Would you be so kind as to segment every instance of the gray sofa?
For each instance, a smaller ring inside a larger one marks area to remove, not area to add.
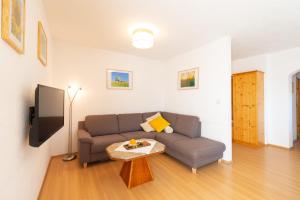
[[[113,143],[120,142],[132,139],[148,138],[157,140],[166,146],[166,153],[192,168],[195,174],[197,168],[216,161],[222,158],[225,150],[225,144],[202,137],[201,136],[201,123],[198,117],[194,116],[185,115],[166,112],[161,112],[162,116],[171,123],[171,127],[174,129],[174,133],[169,134],[165,133],[158,133],[152,132],[148,133],[144,132],[140,126],[147,118],[158,112],[150,112],[148,113],[139,113],[112,115],[99,115],[87,116],[84,121],[79,122],[78,133],[79,152],[80,162],[85,167],[91,162],[108,160],[109,158],[106,152],[106,147]]]

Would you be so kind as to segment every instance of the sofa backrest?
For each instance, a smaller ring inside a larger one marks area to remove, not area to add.
[[[174,132],[182,134],[192,138],[199,137],[201,136],[201,125],[198,117],[194,116],[178,114],[176,116],[176,124],[174,128]]]
[[[201,122],[200,122],[198,117],[197,116],[185,115],[168,112],[160,112],[164,119],[165,118],[170,124],[170,125],[174,130],[174,132],[187,136],[191,138],[200,137],[201,135]],[[158,112],[146,112],[148,113],[143,113],[143,119],[145,122],[147,118],[152,116]]]
[[[146,113],[138,113],[124,114],[114,115],[116,114],[108,115],[93,115],[87,116],[84,122],[79,122],[79,129],[84,129],[90,133],[92,137],[93,136],[107,135],[112,134],[129,132],[136,131],[141,131],[142,129],[140,125],[142,123],[149,117],[157,113],[158,112],[150,112]],[[191,138],[200,137],[201,135],[201,123],[198,117],[196,116],[185,115],[167,112],[161,112],[162,116],[172,125],[170,125],[174,130],[174,132],[187,136]]]
[[[107,135],[112,134],[119,133],[119,126],[118,119],[117,115],[113,114],[111,115],[91,115],[86,117],[85,120],[85,127],[89,133],[93,136]]]
[[[121,133],[135,131],[141,131],[142,129],[140,125],[142,123],[143,123],[142,113],[133,113],[129,114],[119,114],[118,117],[119,129]]]
[[[177,114],[175,113],[165,112],[160,113],[162,114],[163,118],[164,118],[169,122],[171,127],[174,128],[175,128],[177,119]]]

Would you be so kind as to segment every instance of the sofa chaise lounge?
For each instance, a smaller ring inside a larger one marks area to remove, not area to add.
[[[85,168],[90,162],[110,160],[105,148],[113,143],[120,142],[132,139],[148,138],[157,140],[166,146],[166,153],[171,156],[192,168],[193,173],[195,173],[197,168],[216,161],[222,158],[225,150],[225,146],[223,143],[202,137],[201,136],[201,123],[198,117],[167,112],[161,112],[161,115],[171,124],[170,126],[174,129],[174,133],[160,133],[152,132],[148,133],[143,131],[140,125],[142,123],[149,117],[158,112],[149,112],[147,113],[141,113],[102,115],[96,115],[86,116],[85,121],[80,121],[78,125],[78,138],[80,162]]]

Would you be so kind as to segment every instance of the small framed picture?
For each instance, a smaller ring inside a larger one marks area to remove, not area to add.
[[[112,69],[108,69],[107,72],[107,88],[110,89],[127,89],[129,90],[133,88],[132,79],[132,73],[131,71],[117,70]]]
[[[41,22],[38,22],[38,45],[37,52],[38,58],[43,65],[46,66],[47,64],[47,38],[46,34],[44,30]]]
[[[191,89],[197,89],[198,87],[198,76],[199,76],[198,72],[198,68],[187,69],[189,70],[179,71],[178,74],[178,89],[182,90]]]
[[[25,29],[25,0],[2,0],[2,37],[4,41],[5,41],[14,49],[20,54],[23,54],[24,52]]]

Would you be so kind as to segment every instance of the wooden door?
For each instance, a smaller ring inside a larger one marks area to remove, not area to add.
[[[248,105],[249,107],[249,137],[247,143],[256,145],[258,144],[257,129],[257,89],[256,91],[257,85],[257,73],[253,73],[249,74],[249,93],[247,94],[249,99]]]
[[[256,125],[257,137],[258,143],[263,144],[265,144],[264,124],[264,117],[265,119],[264,110],[264,73],[262,72],[257,72],[256,79],[256,105],[255,109],[256,113]]]
[[[255,144],[257,143],[256,134],[256,108],[255,110],[256,102],[256,77],[255,73],[246,73],[248,74],[243,74],[244,78],[243,89],[243,96],[242,100],[243,108],[242,112],[243,124],[243,131],[244,129],[243,136],[243,140],[241,141],[251,144]]]
[[[243,131],[242,134],[242,139],[241,141],[249,143],[250,133],[250,112],[249,107],[250,101],[249,97],[250,89],[250,78],[248,74],[242,74],[241,76],[243,77],[242,88],[242,97],[241,101],[242,105],[241,115]]]
[[[250,133],[250,117],[249,102],[250,100],[248,95],[250,91],[249,77],[245,74],[241,74],[233,76],[233,88],[232,86],[233,92],[233,140],[236,141],[249,141]]]
[[[243,120],[242,115],[243,111],[242,110],[243,106],[242,105],[243,87],[242,82],[243,84],[243,77],[241,76],[234,76],[232,82],[232,96],[233,104],[232,102],[233,108],[233,140],[235,141],[239,141],[243,140]]]
[[[257,107],[256,102],[257,96],[256,91],[257,83],[257,79],[256,72],[247,73],[237,74],[233,76],[232,85],[232,90],[233,96],[232,94],[233,120],[233,140],[235,141],[242,142],[250,144],[258,144],[257,131]]]

